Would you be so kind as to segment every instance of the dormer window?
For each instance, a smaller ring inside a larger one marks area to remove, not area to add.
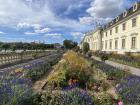
[[[113,21],[111,21],[110,25],[114,24],[113,23]]]
[[[137,10],[137,4],[136,2],[133,6],[133,12]]]
[[[119,19],[119,16],[117,16],[116,21],[116,23]]]
[[[126,17],[127,13],[127,12],[126,10],[123,14],[123,17]]]

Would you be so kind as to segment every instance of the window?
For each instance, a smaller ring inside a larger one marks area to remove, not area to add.
[[[110,40],[110,49],[112,49],[112,40]]]
[[[133,12],[137,10],[137,2],[133,7]]]
[[[107,31],[106,33],[106,38],[107,36]]]
[[[116,21],[116,23],[119,19],[119,16],[117,16]]]
[[[110,30],[110,35],[112,35],[112,30]]]
[[[107,49],[107,42],[109,41],[105,41],[105,49]]]
[[[134,49],[136,48],[136,37],[132,37],[131,42],[131,48]]]
[[[102,34],[102,38],[104,38],[104,34]]]
[[[118,40],[115,40],[115,49],[118,49]]]
[[[125,49],[125,39],[122,39],[122,49]]]
[[[132,19],[132,27],[135,27],[136,25],[136,18]]]
[[[115,32],[118,33],[118,25],[115,29]]]
[[[104,41],[102,41],[102,50],[104,47]]]
[[[127,12],[126,10],[123,14],[123,17],[126,17],[127,13]]]
[[[126,30],[126,23],[123,23],[122,26],[122,30]]]

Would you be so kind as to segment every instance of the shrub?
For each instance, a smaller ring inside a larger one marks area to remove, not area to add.
[[[101,56],[101,59],[104,63],[107,59],[108,61],[109,56],[108,58],[108,54],[103,53]]]
[[[89,48],[89,43],[85,42],[84,44],[83,42],[83,52],[86,53],[89,51],[90,47]]]
[[[99,93],[96,98],[94,98],[95,105],[115,105],[112,98],[106,93],[104,92],[100,93]]]
[[[87,55],[89,58],[92,56],[92,52],[88,52]]]

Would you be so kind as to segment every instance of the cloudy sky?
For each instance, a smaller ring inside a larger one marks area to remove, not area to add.
[[[19,41],[25,41],[29,42],[34,41],[40,41],[48,43],[61,43],[65,39],[69,39],[80,42],[79,41],[83,38],[85,32],[92,30],[96,27],[96,23],[104,24],[131,6],[136,1],[140,1],[140,0],[0,0],[0,41],[12,42]]]

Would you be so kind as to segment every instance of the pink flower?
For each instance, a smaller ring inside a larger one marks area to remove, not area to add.
[[[124,105],[122,101],[121,101],[117,104],[120,105]]]

